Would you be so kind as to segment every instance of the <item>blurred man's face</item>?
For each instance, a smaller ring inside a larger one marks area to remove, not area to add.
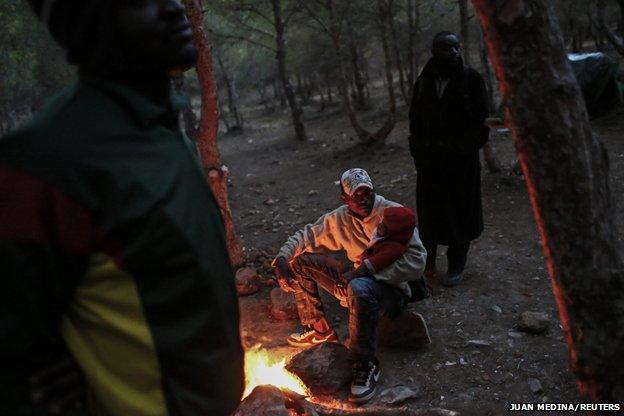
[[[121,0],[117,9],[117,22],[120,39],[127,57],[132,62],[133,66],[156,72],[173,72],[188,69],[194,65],[197,57],[197,51],[193,43],[193,36],[191,27],[184,12],[184,7],[179,0]]]
[[[354,191],[354,193],[350,196],[343,193],[341,198],[351,212],[357,216],[363,218],[367,217],[372,211],[375,198],[375,192],[371,188],[365,187],[360,187]]]
[[[459,62],[461,54],[461,48],[459,40],[456,35],[447,35],[435,40],[433,44],[432,53],[435,58],[442,63],[451,66],[457,65]]]

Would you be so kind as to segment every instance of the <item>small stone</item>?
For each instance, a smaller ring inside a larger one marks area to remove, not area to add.
[[[273,205],[275,204],[275,200],[274,200],[270,198],[266,200],[263,203],[266,205],[271,206],[269,205]]]
[[[438,363],[435,363],[433,367],[434,371],[438,371],[442,368],[442,364]]]
[[[492,345],[490,341],[484,340],[480,340],[474,339],[476,340],[468,340],[466,343],[467,346],[484,347],[489,347]]]
[[[530,311],[526,311],[521,314],[520,319],[517,326],[517,329],[524,332],[538,334],[544,333],[549,327],[550,323],[550,319],[548,315],[544,313]]]
[[[458,364],[455,362],[450,361],[446,361],[445,364],[445,366],[454,366]]]
[[[379,344],[383,346],[392,347],[417,347],[431,343],[426,323],[422,315],[411,311],[406,311],[394,319],[390,319],[384,315],[380,320],[379,327]]]
[[[534,378],[530,378],[528,381],[529,386],[533,394],[538,394],[542,392],[543,390],[541,383],[538,379]]]
[[[460,365],[466,365],[469,363],[462,357],[461,356],[459,361]]]
[[[408,400],[417,398],[419,394],[418,389],[416,391],[408,387],[404,386],[396,386],[385,390],[380,394],[379,399],[382,403],[389,405],[395,405],[400,404]]]
[[[250,295],[256,293],[259,289],[257,281],[258,277],[257,271],[254,268],[248,267],[238,269],[235,276],[235,281],[237,293],[242,296]]]
[[[255,416],[262,415],[283,416],[288,416],[292,414],[289,409],[288,410],[284,404],[284,396],[279,388],[271,385],[260,385],[255,388],[248,397],[245,398],[238,407],[234,416]]]
[[[308,196],[311,196],[318,195],[319,192],[316,190],[313,189],[308,192]]]
[[[511,330],[509,331],[508,332],[508,337],[515,339],[519,339],[523,337],[524,336],[522,333],[515,331]]]
[[[271,315],[276,319],[281,320],[287,320],[296,319],[298,316],[296,303],[293,294],[285,292],[279,288],[272,289],[270,295],[271,302],[270,311]]]
[[[500,306],[496,305],[495,305],[491,308],[494,312],[498,313],[502,313],[502,310]]]

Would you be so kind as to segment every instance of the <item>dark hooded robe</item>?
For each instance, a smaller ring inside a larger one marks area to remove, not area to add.
[[[452,69],[439,70],[433,57],[426,65],[415,83],[409,115],[410,123],[409,146],[417,171],[417,210],[419,231],[424,240],[444,245],[466,243],[478,237],[483,229],[481,198],[479,149],[486,143],[490,129],[483,123],[488,114],[488,102],[484,81],[478,72],[460,63]],[[449,80],[443,87],[440,99],[438,95],[439,78]]]

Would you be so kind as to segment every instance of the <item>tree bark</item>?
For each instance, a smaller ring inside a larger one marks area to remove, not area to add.
[[[609,185],[608,159],[605,149],[592,133],[583,99],[567,58],[560,30],[556,22],[550,0],[516,0],[512,1],[472,0],[485,33],[491,57],[507,109],[507,117],[528,189],[568,347],[571,367],[578,379],[579,389],[583,398],[602,403],[619,403],[624,395],[624,330],[624,265],[618,250]]]
[[[471,58],[470,38],[468,20],[468,0],[458,0],[459,9],[460,15],[460,34],[462,39],[463,57],[465,63],[470,66],[472,57]]]
[[[196,69],[201,92],[202,101],[197,146],[208,182],[220,208],[225,227],[227,248],[233,266],[241,265],[244,259],[234,225],[227,195],[228,168],[221,164],[219,151],[216,142],[218,131],[218,107],[216,85],[214,79],[211,50],[203,20],[201,0],[185,0],[186,13],[193,30],[194,41],[198,51],[198,59]]]
[[[286,66],[286,53],[284,33],[285,31],[285,25],[282,17],[281,0],[271,0],[273,12],[276,47],[276,56],[278,68],[278,74],[289,106],[291,111],[291,115],[295,132],[295,136],[298,140],[307,141],[307,136],[304,125],[301,120],[302,111],[296,100],[293,90],[288,77]]]

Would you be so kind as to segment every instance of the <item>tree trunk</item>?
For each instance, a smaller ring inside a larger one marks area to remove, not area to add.
[[[352,25],[347,18],[347,26],[349,34],[348,39],[348,45],[350,53],[353,75],[357,93],[356,96],[356,106],[361,109],[364,109],[368,107],[367,99],[365,93],[365,83],[363,79],[361,70],[359,66],[360,59]]]
[[[303,141],[307,140],[307,136],[304,125],[301,120],[302,111],[296,100],[292,87],[289,80],[286,68],[286,52],[284,35],[285,25],[282,19],[281,0],[271,0],[273,11],[276,47],[276,57],[277,61],[279,78],[281,82],[287,101],[291,111],[291,115],[295,132],[295,137],[299,140]]]
[[[408,85],[410,92],[416,80],[418,68],[418,52],[415,50],[416,46],[416,31],[418,26],[419,8],[419,4],[418,0],[407,0],[408,28]]]
[[[472,0],[488,41],[489,51],[507,108],[507,120],[513,135],[519,161],[525,177],[569,351],[570,363],[583,397],[596,402],[619,403],[624,395],[624,330],[624,265],[619,253],[609,185],[608,159],[605,149],[592,133],[582,96],[571,69],[550,0],[505,1]]]
[[[463,57],[466,64],[470,66],[472,57],[471,58],[470,39],[468,19],[468,0],[458,0],[460,15],[460,34],[462,39]]]
[[[620,55],[624,57],[624,38],[619,38],[608,26],[605,16],[605,11],[606,7],[605,0],[597,0],[597,6],[599,26],[602,32],[609,42]]]
[[[232,126],[227,119],[226,113],[222,112],[224,122],[226,123],[226,127],[228,132],[242,129],[242,121],[239,115],[237,107],[235,100],[235,96],[232,83],[224,64],[218,52],[216,55],[217,59],[223,78],[224,83],[226,87],[227,98],[228,106],[228,113],[233,119],[234,123]]]
[[[494,114],[496,110],[494,100],[494,93],[492,75],[490,68],[485,41],[481,36],[480,47],[480,53],[483,70],[488,96],[489,110],[490,114]],[[501,164],[495,154],[495,145],[489,139],[483,147],[483,158],[487,168],[490,173],[500,173],[502,170]]]
[[[194,41],[198,51],[198,59],[196,69],[201,92],[202,102],[197,146],[207,178],[209,184],[221,210],[225,226],[227,247],[232,265],[237,266],[243,263],[243,256],[234,226],[227,195],[227,187],[228,171],[227,167],[221,165],[219,152],[216,141],[218,132],[218,115],[217,94],[212,63],[211,52],[206,29],[203,22],[202,6],[200,0],[185,0],[186,11],[189,21],[193,28]]]
[[[617,0],[617,3],[619,7],[620,13],[620,18],[618,24],[618,30],[621,38],[624,39],[624,0]]]
[[[388,24],[390,31],[394,53],[395,58],[395,62],[399,77],[399,84],[401,96],[406,104],[409,100],[408,93],[408,89],[405,84],[405,79],[401,55],[395,26],[394,17],[394,12],[393,8],[394,2],[393,0],[387,0],[387,16],[386,20]]]
[[[363,128],[357,119],[349,94],[347,80],[341,53],[341,32],[338,20],[334,15],[333,0],[326,0],[325,7],[328,13],[330,22],[330,35],[338,67],[338,89],[343,102],[343,107],[352,127],[363,144],[368,145],[383,142],[394,126],[394,104],[391,102],[391,112],[385,124],[376,132],[372,133]],[[392,102],[394,97],[392,95]]]
[[[377,0],[379,15],[380,27],[380,35],[384,58],[386,77],[389,97],[390,115],[393,121],[392,122],[394,125],[394,117],[396,113],[396,102],[392,71],[392,61],[387,34],[388,30],[391,25],[390,21],[392,17],[391,10],[392,0]]]

